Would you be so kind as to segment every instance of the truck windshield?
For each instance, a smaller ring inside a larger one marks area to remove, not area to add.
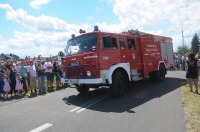
[[[96,50],[97,34],[88,34],[90,35],[86,35],[78,37],[67,42],[66,49],[66,55],[71,55],[87,52],[92,52]]]

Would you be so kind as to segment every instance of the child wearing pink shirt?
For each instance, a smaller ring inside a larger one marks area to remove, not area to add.
[[[18,96],[22,96],[21,91],[23,86],[21,80],[22,78],[20,74],[18,73],[16,73],[16,83],[15,90],[17,91],[18,95]]]
[[[11,88],[10,87],[10,86],[7,75],[5,74],[3,74],[3,78],[4,84],[3,91],[7,94],[5,94],[4,98],[9,98],[8,95],[9,92]]]

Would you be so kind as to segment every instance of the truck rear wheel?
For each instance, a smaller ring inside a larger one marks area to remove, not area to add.
[[[149,77],[152,82],[159,82],[164,81],[165,77],[165,71],[166,73],[164,66],[162,65],[159,66],[159,71],[156,71],[149,73]]]
[[[163,65],[160,65],[159,67],[159,71],[155,72],[155,80],[158,82],[164,81],[165,79],[165,69]]]
[[[112,80],[111,88],[112,90],[112,96],[117,98],[123,95],[125,90],[126,85],[126,81],[125,78],[121,72],[117,71],[113,73]]]
[[[149,75],[150,81],[155,82],[156,80],[156,79],[155,75],[157,71],[156,71],[149,73]]]
[[[85,86],[87,85],[82,85],[80,86],[76,86],[77,91],[81,94],[87,93],[89,91],[89,87]]]

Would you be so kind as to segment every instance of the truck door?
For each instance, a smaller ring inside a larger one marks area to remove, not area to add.
[[[120,47],[119,46],[120,50],[120,54],[121,62],[128,62],[128,61],[126,57],[126,49],[127,47],[125,45],[125,38],[120,37],[119,39],[119,43]]]
[[[125,40],[125,44],[126,48],[125,53],[124,53],[126,57],[125,57],[128,63],[129,62],[130,64],[131,69],[141,69],[142,64],[141,63],[141,58],[139,43],[137,38],[128,38]]]
[[[120,62],[120,56],[119,47],[117,45],[117,36],[103,35],[101,36],[100,37],[100,42],[99,59],[100,68],[101,70],[105,70],[109,68],[110,68],[111,65],[116,64]]]

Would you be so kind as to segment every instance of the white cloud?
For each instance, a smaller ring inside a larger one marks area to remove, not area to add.
[[[139,1],[135,0],[111,0],[108,2],[113,4],[113,11],[119,19],[119,23],[111,24],[105,23],[96,23],[99,27],[101,31],[119,32],[126,31],[130,29],[138,29],[146,32],[165,36],[169,36],[173,38],[174,44],[174,50],[178,46],[182,44],[181,31],[184,30],[185,40],[186,44],[190,44],[192,38],[195,33],[200,32],[200,23],[199,25],[200,17],[200,8],[197,6],[200,5],[200,1],[196,0],[188,1],[190,0],[162,0],[164,1],[156,0],[143,0]],[[14,37],[6,42],[1,42],[1,46],[3,51],[8,51],[12,53],[20,54],[22,56],[28,55],[32,55],[36,56],[41,53],[44,56],[55,55],[59,51],[64,49],[67,41],[71,36],[72,33],[78,34],[79,29],[84,29],[88,32],[93,30],[93,25],[88,24],[84,24],[80,25],[70,24],[63,20],[54,17],[42,15],[38,16],[33,16],[27,13],[25,10],[21,9],[14,10],[10,5],[6,4],[0,4],[0,8],[6,9],[6,15],[7,19],[18,23],[22,25],[30,31],[26,32],[15,31]],[[92,21],[92,17],[85,17]],[[155,28],[146,28],[149,26],[153,27]]]
[[[16,10],[8,11],[7,9],[7,17],[8,19],[16,22],[23,25],[24,27],[29,28],[32,30],[47,31],[52,31],[50,30],[57,31],[66,31],[68,27],[70,27],[66,22],[57,18],[42,15],[37,17],[28,15],[27,12],[22,9],[17,9],[19,10],[14,11]]]
[[[128,27],[133,27],[141,29],[143,27],[151,26],[152,27],[158,28],[158,30],[162,30],[167,28],[163,26],[169,26],[169,29],[167,29],[161,34],[164,35],[168,34],[174,39],[175,45],[175,50],[177,46],[177,45],[182,43],[181,34],[182,29],[184,32],[186,43],[190,43],[191,38],[195,33],[200,32],[200,23],[199,25],[200,17],[200,7],[199,9],[200,1],[198,0],[175,0],[177,1],[171,0],[139,0],[141,1],[135,0],[117,0],[115,1],[114,2],[113,11],[116,15],[121,23],[122,23]],[[162,23],[163,27],[159,27],[160,25]],[[149,29],[144,29],[147,30]]]
[[[12,11],[13,11],[12,7],[8,4],[0,4],[0,8],[4,9],[11,12]]]
[[[5,49],[10,49],[8,50],[12,53],[15,53],[16,51],[21,54],[20,55],[24,57],[27,55],[29,56],[31,53],[31,56],[36,56],[39,54],[43,55],[44,56],[55,55],[59,52],[57,51],[63,51],[65,47],[67,40],[70,36],[70,34],[66,32],[53,33],[47,32],[48,33],[35,32],[29,33],[31,32],[23,32],[15,31],[15,35],[13,39],[10,40],[3,44]]]
[[[87,31],[91,31],[92,30],[89,24],[77,25],[73,24],[69,24],[63,20],[56,18],[48,16],[40,15],[42,16],[32,16],[22,9],[20,9],[14,10],[10,5],[6,4],[0,4],[0,8],[2,8],[6,10],[6,15],[7,19],[18,23],[19,24],[23,25],[25,28],[29,29],[29,32],[25,32],[15,31],[14,34],[14,38],[11,39],[6,42],[1,43],[2,47],[5,47],[1,50],[4,51],[8,51],[14,53],[20,53],[23,58],[27,55],[36,55],[40,54],[44,56],[55,55],[61,50],[65,48],[67,40],[70,38],[72,33],[77,34],[79,34],[79,29],[83,29]]]
[[[199,1],[195,3],[191,3],[191,4],[184,7],[179,10],[177,10],[176,14],[175,12],[172,18],[171,19],[171,23],[173,23],[173,27],[176,29],[183,29],[185,34],[188,35],[196,33],[200,31],[200,23],[199,25],[200,19],[200,14],[199,16],[200,11],[199,4],[200,6],[200,1]]]
[[[27,13],[27,12],[20,8],[21,9],[14,10],[10,5],[6,4],[0,4],[0,8],[2,8],[6,10],[7,14],[6,16],[7,18],[8,19],[22,25],[26,28],[30,29],[33,31],[51,32],[72,32],[76,31],[80,29],[80,27],[88,28],[89,27],[88,25],[90,24],[77,25],[73,24],[69,24],[66,22],[64,20],[49,16],[39,15],[41,16],[32,16]]]
[[[172,2],[172,0],[162,0],[164,1],[157,0],[151,1],[153,0],[139,0],[141,1],[135,0],[117,0],[115,4],[113,9],[114,13],[118,16],[119,20],[127,25],[142,26],[144,25],[155,24],[162,22],[168,21],[168,20],[175,11],[176,9],[176,4],[179,4],[179,2]]]
[[[30,3],[30,5],[32,8],[39,9],[40,6],[46,4],[47,4],[52,0],[32,0]]]

